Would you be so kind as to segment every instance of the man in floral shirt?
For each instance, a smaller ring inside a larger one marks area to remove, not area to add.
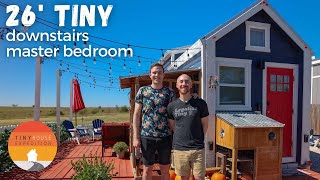
[[[163,86],[164,70],[163,65],[157,63],[150,66],[150,78],[152,81],[152,85],[141,87],[136,96],[135,109],[133,119],[133,146],[138,149],[141,145],[143,165],[144,163],[143,180],[148,179],[152,179],[152,169],[155,162],[155,152],[157,151],[159,156],[160,172],[161,170],[162,179],[169,179],[169,169],[171,161],[170,159],[172,146],[171,141],[171,136],[167,110],[166,109],[169,103],[175,98],[175,94],[173,90],[167,87]],[[142,116],[142,120],[141,131],[140,128],[140,124],[141,114]]]

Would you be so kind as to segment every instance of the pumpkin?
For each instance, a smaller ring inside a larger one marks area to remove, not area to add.
[[[215,173],[211,176],[211,180],[226,180],[226,176],[223,174],[217,173]]]
[[[177,176],[176,175],[175,180],[181,180],[181,176]]]
[[[170,169],[169,172],[170,176],[170,180],[175,180],[176,176],[175,171]]]

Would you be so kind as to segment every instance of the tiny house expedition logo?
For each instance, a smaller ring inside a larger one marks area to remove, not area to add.
[[[16,165],[22,169],[29,171],[38,171],[48,166],[52,162],[55,157],[57,150],[57,143],[55,135],[49,127],[42,123],[37,121],[30,121],[21,124],[14,129],[11,134],[9,139],[8,146],[9,153],[11,158]]]

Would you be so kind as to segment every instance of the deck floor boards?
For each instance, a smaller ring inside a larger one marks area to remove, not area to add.
[[[65,143],[61,146],[58,151],[55,159],[49,166],[38,172],[31,172],[25,171],[19,168],[15,168],[9,172],[5,173],[0,173],[0,179],[16,179],[20,180],[29,179],[71,179],[73,174],[75,173],[72,168],[71,161],[75,162],[81,159],[84,154],[88,158],[91,152],[93,156],[97,156],[100,160],[102,154],[101,141],[97,141],[93,142],[83,142],[79,145],[71,142]],[[104,156],[102,159],[105,163],[114,163],[114,169],[111,173],[118,173],[113,179],[118,180],[133,180],[133,173],[130,160],[127,154],[126,159],[118,159],[112,149],[108,148],[109,149],[105,149]],[[316,172],[312,171],[308,169],[302,169],[310,175],[301,176],[283,177],[284,180],[300,180],[309,179],[311,180],[320,179],[320,174]],[[161,179],[160,176],[155,176],[154,179]]]
[[[62,145],[59,149],[55,159],[49,166],[38,172],[31,172],[25,171],[19,168],[15,168],[7,173],[0,173],[0,179],[36,179],[71,179],[73,174],[75,173],[72,168],[71,161],[75,162],[81,159],[84,154],[86,158],[89,158],[91,152],[93,157],[96,156],[100,159],[102,154],[101,141],[97,141],[93,142],[81,142],[80,146],[75,143],[69,142]],[[118,159],[112,149],[108,148],[109,149],[105,149],[104,157],[101,159],[106,163],[114,162],[114,169],[111,173],[118,173],[113,179],[126,180],[133,180],[133,175],[132,168],[130,163],[130,159],[127,155],[125,159]]]

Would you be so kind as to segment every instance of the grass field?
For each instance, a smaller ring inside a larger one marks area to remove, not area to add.
[[[106,122],[128,122],[130,116],[127,107],[103,108],[105,107],[89,107],[77,113],[77,120],[78,124],[91,124],[91,121],[98,118],[103,120]],[[33,113],[34,107],[0,107],[0,126],[7,125],[16,125],[28,121],[33,120]],[[56,122],[56,111],[54,107],[45,107],[40,109],[40,122]],[[64,119],[69,119],[69,108],[61,108],[61,121],[66,120]],[[73,121],[75,120],[75,116],[73,114]]]

